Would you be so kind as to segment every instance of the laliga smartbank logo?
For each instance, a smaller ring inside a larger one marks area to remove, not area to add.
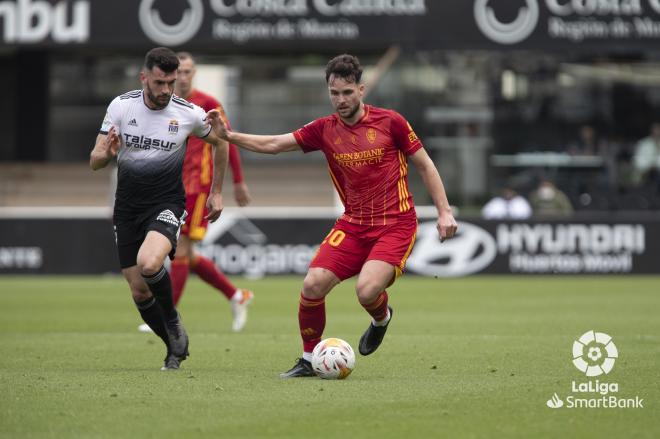
[[[614,366],[615,360],[618,356],[618,351],[610,336],[601,332],[588,331],[573,343],[573,363],[577,369],[584,373],[589,377],[592,377],[610,373]]]
[[[556,409],[564,407],[569,408],[643,408],[643,399],[636,395],[632,397],[619,397],[619,382],[608,382],[597,380],[580,381],[572,380],[570,391],[563,400],[556,391],[546,403],[549,408]],[[588,377],[594,377],[608,374],[613,370],[615,362],[619,355],[618,349],[614,343],[612,337],[605,333],[591,330],[586,332],[573,342],[572,350],[573,364],[577,369]]]

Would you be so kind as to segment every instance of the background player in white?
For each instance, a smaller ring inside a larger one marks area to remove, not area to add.
[[[163,341],[168,349],[163,370],[178,369],[180,364],[188,355],[188,337],[172,301],[171,281],[163,264],[166,256],[173,257],[180,228],[185,218],[185,196],[182,181],[182,168],[188,135],[195,135],[214,145],[214,177],[207,203],[209,221],[216,221],[222,212],[222,184],[227,163],[228,144],[216,134],[220,114],[216,109],[206,113],[200,108],[174,95],[174,90],[179,62],[176,54],[167,48],[160,47],[148,51],[140,77],[143,88],[123,94],[114,99],[110,105],[90,157],[90,167],[95,170],[105,167],[114,157],[118,156],[118,180],[113,217],[116,241],[121,268],[142,318]]]

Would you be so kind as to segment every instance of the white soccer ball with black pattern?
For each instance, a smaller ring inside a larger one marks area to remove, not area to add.
[[[317,344],[312,353],[312,366],[316,374],[323,379],[344,379],[352,372],[355,366],[355,354],[352,348],[346,341],[336,338],[326,338]]]

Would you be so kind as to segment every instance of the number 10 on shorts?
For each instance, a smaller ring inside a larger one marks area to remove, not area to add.
[[[344,239],[346,235],[342,230],[338,230],[332,229],[328,235],[325,238],[322,243],[323,245],[327,242],[330,246],[334,247],[338,247]]]

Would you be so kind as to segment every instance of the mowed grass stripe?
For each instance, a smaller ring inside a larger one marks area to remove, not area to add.
[[[245,332],[234,335],[227,300],[192,277],[180,307],[191,338],[191,356],[177,373],[160,373],[164,350],[156,336],[137,333],[139,318],[121,277],[0,277],[0,392],[0,437],[279,437],[283,438],[460,437],[659,437],[660,425],[656,412],[660,396],[658,380],[660,277],[475,277],[449,280],[404,277],[388,291],[397,313],[383,345],[373,356],[357,358],[356,371],[345,381],[279,380],[278,373],[290,367],[300,352],[296,313],[302,277],[277,277],[254,280],[235,279],[237,285],[255,290],[256,296]],[[600,381],[618,381],[621,396],[641,395],[645,400],[644,410],[551,410],[544,405],[554,392],[565,397],[573,380],[586,380],[571,364],[572,340],[591,328],[612,334],[621,354],[612,373]],[[355,298],[353,281],[340,285],[327,300],[328,320],[325,335],[344,338],[355,347],[369,320]]]

